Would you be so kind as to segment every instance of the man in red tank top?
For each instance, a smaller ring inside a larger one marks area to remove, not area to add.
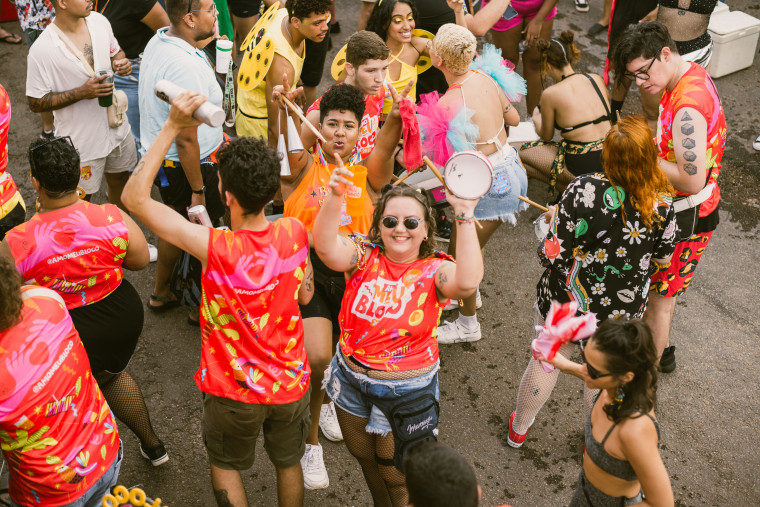
[[[726,142],[726,122],[721,102],[714,84],[705,70],[697,64],[686,61],[679,55],[675,44],[664,25],[658,22],[647,22],[629,27],[621,36],[613,56],[618,80],[626,77],[636,81],[643,91],[651,94],[664,93],[660,102],[655,143],[659,151],[659,165],[677,192],[674,207],[679,228],[678,239],[672,262],[652,276],[648,305],[644,319],[651,327],[661,360],[660,365],[663,372],[670,373],[675,369],[674,347],[669,345],[669,334],[677,296],[684,294],[690,283],[698,263],[719,221],[718,210],[720,198],[720,190],[717,183]]]
[[[300,460],[305,450],[305,428],[310,425],[309,402],[311,372],[304,347],[303,326],[298,304],[308,303],[313,292],[313,275],[308,260],[308,234],[302,223],[290,217],[268,223],[263,210],[279,188],[280,168],[278,155],[261,140],[240,137],[219,150],[220,193],[230,212],[232,230],[219,230],[188,222],[180,214],[150,197],[152,183],[167,150],[180,130],[198,125],[192,114],[206,98],[190,91],[174,101],[167,122],[135,170],[125,189],[123,199],[129,210],[161,238],[181,248],[200,260],[203,267],[201,317],[201,362],[194,379],[204,394],[202,432],[209,459],[214,493],[220,505],[248,505],[239,472],[252,467],[257,436],[263,425],[265,448],[277,471],[278,497],[281,505],[301,505],[303,498],[303,479]]]

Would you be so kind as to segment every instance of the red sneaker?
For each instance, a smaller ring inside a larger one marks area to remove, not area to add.
[[[525,440],[527,435],[527,430],[524,434],[520,434],[514,431],[512,427],[513,425],[513,421],[515,416],[515,412],[513,412],[510,417],[509,423],[508,440],[507,438],[508,444],[514,448],[518,448],[522,446]],[[529,427],[532,426],[535,419],[530,423]]]

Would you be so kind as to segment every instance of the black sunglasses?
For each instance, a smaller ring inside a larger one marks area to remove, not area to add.
[[[73,143],[69,136],[62,136],[60,137],[55,137],[44,142],[38,144],[29,148],[29,154],[30,168],[34,170],[35,166],[34,161],[35,157],[35,152],[50,145],[54,143],[59,143],[63,142],[66,143],[72,147],[74,147]]]
[[[611,376],[615,375],[612,373],[602,373],[597,370],[587,362],[584,351],[585,345],[588,341],[588,338],[579,341],[581,357],[582,361],[586,366],[589,377],[594,380],[605,377]]]
[[[399,223],[399,219],[394,216],[386,216],[382,218],[381,222],[383,226],[389,229],[394,229]],[[403,218],[403,223],[404,227],[408,230],[412,230],[416,229],[419,225],[421,221],[420,219],[411,217]]]

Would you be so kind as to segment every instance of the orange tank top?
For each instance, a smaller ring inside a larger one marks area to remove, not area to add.
[[[335,166],[331,164],[321,165],[315,156],[313,164],[297,187],[285,201],[284,216],[298,218],[306,227],[311,233],[314,221],[330,189],[328,183]],[[366,191],[364,193],[364,211],[361,216],[347,215],[344,201],[341,215],[340,232],[351,234],[367,234],[370,228],[374,207]],[[348,165],[349,170],[354,166]]]

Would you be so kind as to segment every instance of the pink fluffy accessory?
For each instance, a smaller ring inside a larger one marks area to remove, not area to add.
[[[562,345],[572,342],[577,342],[592,335],[597,327],[595,314],[589,313],[579,316],[575,316],[579,305],[574,301],[560,304],[554,300],[549,310],[544,325],[535,327],[539,334],[537,338],[533,340],[531,346],[534,359],[545,358],[549,361],[553,359]],[[549,363],[541,361],[541,365],[544,371],[549,373],[556,368]]]

